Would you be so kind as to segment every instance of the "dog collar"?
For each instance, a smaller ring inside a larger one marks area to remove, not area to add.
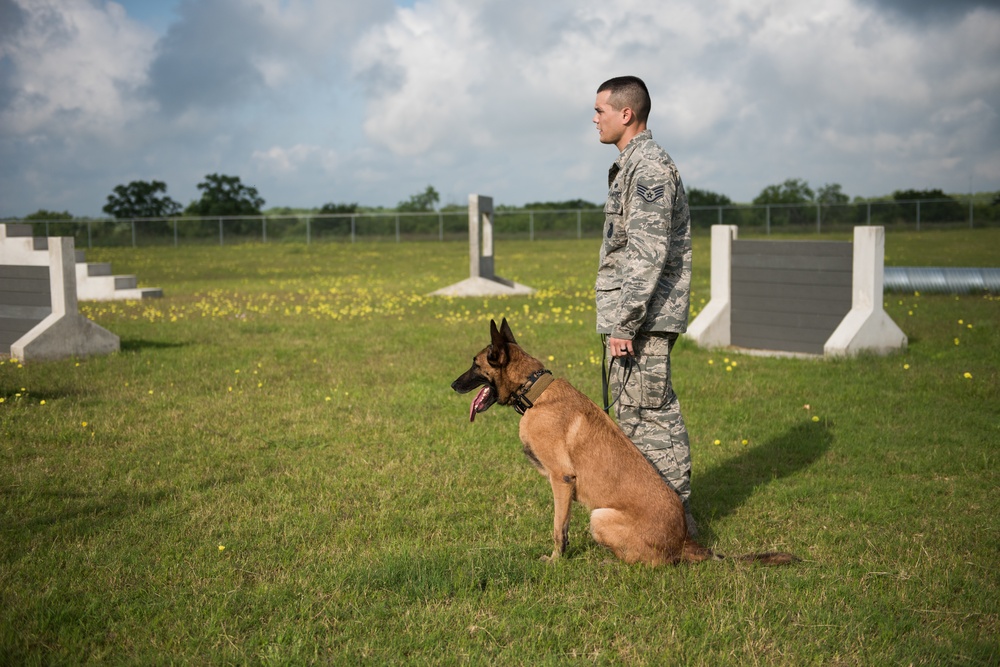
[[[549,370],[545,369],[540,369],[529,376],[528,381],[522,386],[520,391],[512,397],[512,404],[514,408],[520,415],[524,415],[527,410],[534,406],[534,403],[538,398],[555,378]]]

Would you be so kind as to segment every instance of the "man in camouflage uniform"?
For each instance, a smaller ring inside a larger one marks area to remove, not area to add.
[[[605,207],[605,231],[596,283],[597,331],[607,336],[606,349],[611,358],[610,395],[616,402],[618,424],[680,496],[687,516],[689,533],[697,533],[689,508],[691,466],[688,437],[677,396],[671,384],[670,353],[679,334],[687,330],[692,254],[688,200],[675,163],[654,140],[646,125],[651,104],[646,85],[637,77],[619,77],[603,83],[598,90],[594,119],[602,143],[616,145],[621,154],[609,170],[609,192]]]

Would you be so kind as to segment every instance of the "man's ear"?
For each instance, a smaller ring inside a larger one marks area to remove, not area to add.
[[[497,326],[494,320],[491,320],[491,345],[487,357],[488,362],[494,366],[501,366],[505,364],[508,358],[507,341],[505,336]],[[501,328],[510,331],[504,318]]]

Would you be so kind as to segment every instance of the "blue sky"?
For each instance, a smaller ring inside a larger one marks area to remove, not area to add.
[[[508,205],[581,198],[600,203],[615,149],[599,143],[591,121],[595,87],[609,77],[631,72],[646,79],[654,98],[650,129],[679,165],[684,183],[748,202],[766,186],[798,177],[815,187],[838,182],[849,196],[879,196],[900,189],[940,188],[950,192],[1000,191],[1000,9],[996,1],[832,0],[810,4],[794,0],[617,0],[417,0],[411,3],[388,0],[0,0],[0,216],[22,216],[41,208],[97,216],[114,186],[137,180],[164,180],[172,197],[185,205],[197,196],[197,184],[208,173],[238,175],[272,206],[317,207],[329,201],[391,206],[432,184],[446,203],[462,203],[475,191]]]

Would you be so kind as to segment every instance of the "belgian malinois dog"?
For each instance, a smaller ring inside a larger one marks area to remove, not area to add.
[[[604,411],[567,381],[554,378],[539,360],[527,354],[517,343],[505,318],[500,327],[490,321],[491,344],[474,357],[471,368],[450,385],[459,394],[481,388],[470,407],[470,421],[496,403],[513,406],[521,415],[519,430],[524,452],[532,464],[549,480],[554,498],[553,552],[542,560],[552,561],[561,557],[567,548],[571,504],[576,499],[591,510],[590,527],[594,539],[626,563],[671,564],[723,558],[689,538],[680,497]],[[777,565],[799,560],[789,553],[748,554],[739,559]]]

